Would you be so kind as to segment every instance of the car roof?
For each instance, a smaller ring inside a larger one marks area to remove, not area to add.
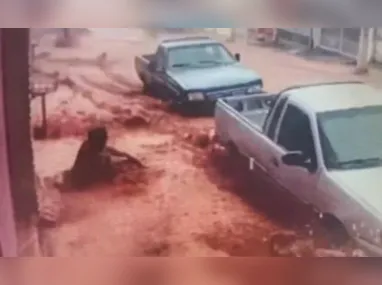
[[[289,95],[290,101],[307,107],[315,113],[348,109],[365,107],[369,106],[382,105],[382,92],[379,90],[361,82],[334,82],[330,83],[325,83],[294,87],[281,92]]]
[[[194,38],[191,37],[187,38],[173,39],[162,41],[160,45],[166,48],[175,48],[184,46],[188,46],[206,44],[218,44],[219,42],[213,39],[205,37],[206,38]]]

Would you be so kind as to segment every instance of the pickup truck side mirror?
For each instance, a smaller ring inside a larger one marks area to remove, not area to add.
[[[298,166],[306,168],[306,158],[303,154],[302,152],[298,151],[291,151],[293,152],[289,152],[281,157],[283,158],[281,159],[284,164],[290,166]]]
[[[290,166],[294,166],[301,167],[307,169],[310,173],[314,173],[317,169],[317,165],[315,164],[311,158],[309,158],[300,151],[291,151],[284,155],[281,159],[284,164]]]
[[[234,56],[237,61],[240,62],[241,59],[241,55],[238,53],[237,52]]]

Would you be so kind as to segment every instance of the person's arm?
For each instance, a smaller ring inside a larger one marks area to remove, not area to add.
[[[126,158],[126,159],[131,161],[135,164],[141,167],[145,167],[138,159],[134,157],[127,153],[123,152],[120,151],[112,147],[109,147],[109,145],[106,149],[107,153],[113,156],[121,157]]]

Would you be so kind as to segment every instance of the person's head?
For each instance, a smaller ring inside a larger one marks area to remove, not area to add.
[[[97,127],[88,131],[88,142],[91,148],[98,152],[101,152],[106,146],[107,141],[108,137],[107,131],[105,127]]]

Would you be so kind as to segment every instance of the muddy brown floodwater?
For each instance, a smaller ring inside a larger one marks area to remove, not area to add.
[[[127,181],[118,181],[116,185],[99,187],[82,193],[63,193],[64,209],[59,226],[49,232],[54,256],[118,255],[139,256],[205,256],[246,255],[267,255],[262,239],[275,228],[263,215],[256,213],[234,193],[220,189],[221,184],[216,182],[197,161],[205,159],[203,151],[197,150],[173,135],[144,129],[135,131],[113,130],[110,144],[119,149],[131,153],[140,159],[147,167],[146,173],[138,176],[134,173],[127,174]],[[63,155],[59,162],[64,169],[69,167],[80,143],[74,139],[63,139],[58,143],[36,143],[36,152],[59,153]],[[46,165],[55,161],[40,161],[37,157],[38,165]]]
[[[262,214],[256,212],[227,186],[223,176],[219,181],[219,173],[213,171],[214,166],[210,160],[211,151],[193,146],[192,137],[201,133],[207,133],[211,128],[211,119],[205,118],[189,119],[156,107],[161,104],[143,95],[135,95],[122,100],[136,102],[138,97],[143,106],[155,106],[146,119],[151,123],[135,126],[109,125],[110,139],[109,145],[133,155],[141,160],[147,167],[144,174],[128,173],[114,185],[100,186],[82,193],[62,193],[63,210],[58,227],[48,230],[49,255],[60,256],[118,255],[137,256],[193,256],[268,255],[263,239],[276,227]],[[36,170],[41,177],[53,176],[71,166],[81,141],[81,137],[65,136],[58,139],[34,142]],[[113,113],[106,104],[102,109]],[[49,125],[53,126],[55,121],[51,121]]]
[[[140,83],[133,71],[133,55],[146,50],[154,44],[129,44],[118,42],[105,43],[98,40],[82,49],[67,51],[49,49],[49,56],[37,61],[38,67],[46,73],[59,72],[62,83],[56,93],[47,96],[48,108],[49,140],[33,142],[36,172],[39,177],[51,177],[71,167],[86,129],[92,125],[105,124],[110,132],[110,146],[129,153],[141,160],[147,167],[143,173],[134,171],[126,173],[112,185],[102,185],[81,193],[62,193],[62,212],[57,227],[43,231],[45,254],[52,256],[104,256],[108,255],[139,256],[270,256],[267,239],[271,233],[285,229],[311,233],[312,213],[295,201],[286,193],[277,192],[260,178],[256,171],[249,172],[247,162],[232,158],[201,141],[195,144],[195,137],[210,133],[213,128],[213,119],[205,117],[193,118],[181,116],[173,112],[160,102],[139,93]],[[266,78],[273,78],[274,71],[267,67],[272,54],[285,65],[275,64],[279,73],[290,74],[289,79],[282,77],[270,86],[276,90],[294,78],[315,78],[310,74],[317,73],[316,79],[325,76],[312,64],[304,64],[290,55],[258,49],[263,55],[256,59],[268,58],[262,64]],[[35,99],[32,104],[32,125],[39,126],[41,119],[40,103]],[[109,50],[112,57],[108,65],[99,65],[96,60],[105,50]],[[102,47],[98,52],[93,52],[94,47]],[[117,53],[123,60],[114,60]],[[252,58],[247,58],[247,64],[251,64]]]

